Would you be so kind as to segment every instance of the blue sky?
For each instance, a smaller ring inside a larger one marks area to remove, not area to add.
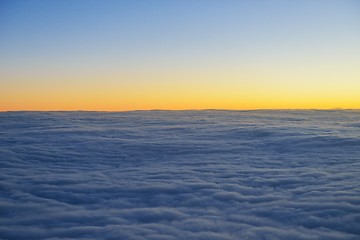
[[[193,73],[199,75],[209,73],[214,69],[220,72],[238,72],[232,74],[234,81],[220,80],[227,84],[236,83],[236,87],[242,86],[244,77],[239,72],[250,69],[270,76],[275,85],[284,84],[276,80],[281,71],[305,74],[313,71],[312,66],[321,69],[339,69],[338,74],[350,73],[351,86],[355,85],[360,49],[360,1],[260,1],[185,1],[49,1],[3,1],[0,5],[0,47],[3,88],[18,94],[10,83],[37,85],[39,81],[48,83],[57,82],[77,81],[79,85],[86,85],[90,76],[100,76],[95,81],[106,84],[116,82],[126,83],[135,81],[135,77],[128,77],[127,73],[142,73],[151,77],[141,79],[139,85],[163,78],[160,73],[175,74],[181,72],[190,80]],[[268,73],[268,68],[277,72],[274,76]],[[167,76],[165,81],[180,81]],[[201,84],[207,81],[204,76]],[[283,99],[285,108],[287,100]],[[36,94],[35,90],[28,95]],[[195,78],[191,82],[198,82]]]

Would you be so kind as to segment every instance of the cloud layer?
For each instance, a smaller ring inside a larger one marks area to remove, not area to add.
[[[0,212],[0,239],[7,239],[211,239],[358,239],[360,235],[360,111],[137,111],[117,113],[85,112],[18,112],[0,113]]]

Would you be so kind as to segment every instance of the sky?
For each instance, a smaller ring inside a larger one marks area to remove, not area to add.
[[[36,1],[2,0],[0,4],[0,111],[25,110],[84,110],[117,111],[147,109],[301,109],[360,108],[360,1],[342,0],[323,0],[305,1],[269,0],[242,1],[221,0],[156,0],[116,1],[70,0],[58,1],[52,0]]]

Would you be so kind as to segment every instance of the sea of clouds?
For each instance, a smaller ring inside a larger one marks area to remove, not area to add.
[[[287,239],[360,239],[360,111],[144,111],[120,112],[0,112],[0,239],[132,239],[136,240],[189,239]]]

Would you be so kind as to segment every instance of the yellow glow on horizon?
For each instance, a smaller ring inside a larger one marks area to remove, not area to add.
[[[103,76],[84,77],[80,79],[69,79],[65,81],[53,77],[54,82],[49,82],[38,80],[31,80],[32,84],[20,87],[15,84],[9,84],[0,90],[1,96],[0,111],[12,110],[82,110],[115,111],[159,109],[179,110],[190,109],[237,109],[241,110],[256,109],[327,109],[338,108],[355,109],[360,108],[360,81],[355,81],[360,78],[360,73],[346,74],[346,80],[339,80],[344,74],[324,73],[319,71],[303,72],[296,75],[292,72],[266,70],[260,71],[244,69],[240,71],[209,71],[201,73],[197,71],[177,72],[172,71],[159,73],[155,72],[131,73]]]

